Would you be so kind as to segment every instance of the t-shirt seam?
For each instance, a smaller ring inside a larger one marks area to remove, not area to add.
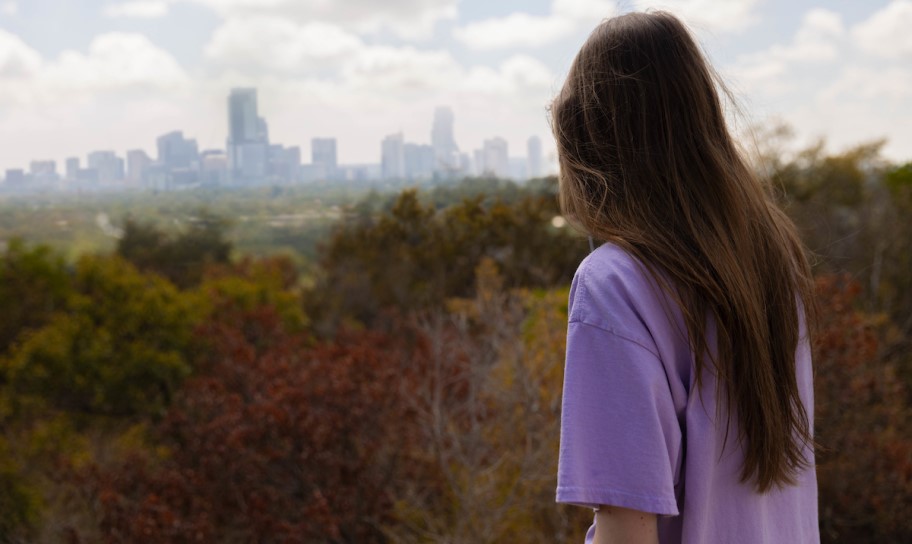
[[[568,326],[575,323],[591,327],[612,335],[618,338],[632,343],[638,346],[648,352],[661,361],[659,354],[648,346],[649,342],[630,335],[605,322],[594,322],[591,320],[585,320],[582,316],[568,320]]]
[[[587,279],[590,265],[589,261],[592,254],[589,254],[578,270],[578,280],[577,290],[573,298],[573,307],[568,316],[568,323],[580,323],[594,327],[635,344],[646,350],[655,357],[661,360],[660,355],[653,349],[648,346],[655,343],[637,337],[620,329],[615,325],[603,320],[589,318],[588,306],[587,301],[590,297]]]
[[[556,489],[559,491],[578,491],[592,493],[592,492],[624,495],[634,498],[658,502],[666,502],[677,503],[677,499],[673,497],[661,497],[653,495],[645,495],[623,491],[615,488],[607,487],[595,487],[573,486],[560,486]]]
[[[606,487],[558,486],[556,490],[557,498],[556,502],[566,504],[590,505],[603,504],[607,506],[614,506],[614,501],[609,497],[628,498],[638,503],[637,509],[643,508],[661,510],[657,515],[668,516],[679,516],[681,511],[676,497],[661,497],[653,495],[643,495],[619,490],[615,488]]]

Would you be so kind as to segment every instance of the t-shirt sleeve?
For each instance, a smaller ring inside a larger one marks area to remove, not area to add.
[[[595,323],[582,321],[572,311],[568,329],[562,405],[557,496],[557,502],[586,506],[611,505],[664,515],[679,514],[674,488],[675,468],[682,444],[682,435],[663,364],[650,343],[629,333],[629,329],[608,327],[605,322]]]

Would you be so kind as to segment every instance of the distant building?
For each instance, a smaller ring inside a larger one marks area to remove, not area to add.
[[[228,101],[229,114],[229,139],[234,143],[239,144],[251,141],[256,141],[259,131],[259,120],[257,106],[257,89],[245,88],[237,88],[231,90]]]
[[[171,190],[173,186],[172,178],[170,173],[164,166],[157,162],[153,162],[148,168],[146,172],[146,188],[156,191],[164,191]]]
[[[434,148],[430,145],[422,145],[410,143],[405,143],[403,149],[404,171],[404,177],[411,180],[429,179],[433,178],[436,162],[436,157]]]
[[[52,160],[41,160],[39,161],[31,161],[29,171],[31,177],[34,182],[43,183],[52,183],[60,180],[57,171],[56,162]]]
[[[381,159],[382,177],[385,179],[401,179],[405,177],[404,153],[404,140],[402,132],[389,135],[382,140],[381,149]]]
[[[510,169],[507,141],[499,137],[495,137],[484,141],[481,157],[482,162],[481,175],[492,175],[499,178],[509,178],[511,174]]]
[[[113,151],[97,151],[89,154],[87,162],[89,169],[94,169],[97,173],[97,181],[104,183],[122,181],[125,176],[124,162],[122,158],[117,157]]]
[[[473,175],[481,177],[486,175],[485,170],[484,151],[481,149],[476,149],[473,153]]]
[[[228,114],[229,134],[227,145],[230,177],[234,183],[259,183],[266,177],[269,167],[269,147],[268,125],[258,114],[257,91],[252,88],[237,88],[231,90],[228,99]]]
[[[270,145],[269,166],[269,175],[279,180],[287,183],[300,181],[301,157],[301,152],[300,147],[296,146],[287,148],[281,145]]]
[[[431,144],[434,150],[436,162],[434,170],[450,173],[457,169],[458,165],[458,148],[455,142],[454,133],[454,117],[452,109],[446,106],[436,107],[431,132]]]
[[[72,158],[67,158],[65,163],[66,177],[67,180],[73,181],[77,179],[78,172],[80,168],[80,159],[77,157],[70,157]]]
[[[99,181],[99,174],[97,169],[93,168],[80,168],[77,172],[75,180],[82,183],[91,184],[97,184]]]
[[[382,164],[375,164],[350,164],[338,165],[338,173],[339,179],[347,181],[365,181],[381,179],[382,175]]]
[[[459,154],[459,172],[463,175],[469,175],[472,171],[472,159],[468,153],[463,152]]]
[[[515,180],[525,180],[529,179],[528,172],[528,163],[527,158],[518,157],[514,157],[508,159],[509,165],[509,178]]]
[[[26,176],[24,170],[20,169],[7,169],[4,178],[6,186],[11,187],[17,187],[25,185],[26,180]]]
[[[229,173],[233,183],[249,184],[262,182],[268,171],[268,144],[264,142],[247,142],[249,143],[236,144],[230,147],[229,160]]]
[[[313,138],[311,141],[311,163],[313,166],[314,174],[317,178],[330,179],[334,179],[338,177],[337,142],[335,138]]]
[[[194,167],[195,168],[177,168],[169,169],[167,173],[171,188],[188,188],[197,186],[200,182],[200,173],[199,169]]]
[[[208,150],[201,153],[200,159],[201,165],[200,182],[206,186],[215,186],[217,187],[226,185],[228,181],[228,158],[226,153],[220,150]]]
[[[531,136],[527,142],[527,171],[526,173],[528,178],[539,178],[544,175],[543,167],[542,147],[541,140],[538,136]]]
[[[158,162],[164,166],[167,170],[190,169],[198,169],[199,154],[197,141],[194,139],[186,139],[181,131],[174,131],[161,136],[157,140]]]
[[[134,184],[139,185],[145,183],[145,175],[148,169],[151,165],[153,161],[144,150],[131,150],[127,152],[127,180]]]

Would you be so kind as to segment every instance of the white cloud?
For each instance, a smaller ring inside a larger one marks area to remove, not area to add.
[[[790,68],[795,65],[813,63],[820,64],[838,60],[846,32],[840,14],[820,8],[815,8],[806,13],[798,30],[790,43],[786,45],[774,44],[766,50],[741,56],[734,67],[729,71],[739,83],[746,84],[750,89],[775,94],[786,92],[793,86],[796,80],[796,74],[788,74]]]
[[[693,26],[695,30],[707,30],[723,32],[737,32],[755,23],[758,19],[754,12],[760,0],[727,0],[723,2],[718,0],[635,0],[635,7],[640,10],[653,9],[660,9],[668,11],[679,17],[689,25]]]
[[[170,54],[151,43],[148,38],[140,34],[113,32],[96,36],[91,42],[87,54],[71,50],[64,51],[57,60],[47,66],[42,76],[46,84],[53,88],[91,92],[103,92],[112,90],[147,89],[174,90],[186,84],[187,77],[182,68]]]
[[[438,90],[443,86],[455,84],[464,70],[446,50],[421,50],[409,47],[370,46],[363,49],[350,60],[343,65],[341,71],[344,84],[366,92],[388,93],[392,97],[400,97],[431,90]]]
[[[545,98],[550,96],[551,88],[554,83],[554,76],[551,72],[541,61],[527,55],[514,55],[504,61],[497,69],[486,67],[476,67],[471,70],[462,85],[465,89],[474,93],[485,94],[515,95],[535,89],[541,92],[540,97]]]
[[[552,13],[557,16],[574,20],[580,20],[590,22],[597,22],[613,15],[617,12],[616,2],[612,0],[552,0],[551,9]]]
[[[843,71],[839,78],[830,86],[820,93],[820,98],[834,104],[844,100],[859,99],[881,101],[893,101],[897,103],[907,103],[912,105],[912,71],[898,67],[892,67],[885,69],[849,65]]]
[[[900,55],[908,26],[896,26],[882,15],[886,12],[899,21],[903,15],[890,5],[848,31],[838,13],[819,8],[807,12],[793,38],[787,44],[775,44],[762,51],[740,57],[730,73],[751,101],[756,117],[770,114],[787,119],[794,127],[798,137],[794,143],[799,147],[823,136],[833,148],[839,149],[880,138],[887,138],[884,155],[894,160],[908,160],[912,137],[899,120],[912,118],[912,73],[907,62]]]
[[[169,11],[169,2],[165,0],[133,0],[129,1],[107,5],[102,13],[107,17],[112,18],[158,18],[167,15]]]
[[[602,20],[618,14],[617,2],[610,0],[552,0],[549,13],[543,16],[517,12],[504,17],[494,18],[470,23],[454,30],[454,36],[472,49],[494,49],[516,47],[541,47],[570,35],[576,30],[592,28]],[[715,0],[667,0],[656,2],[649,0],[634,0],[634,7],[639,10],[654,9],[664,9],[674,14],[697,30],[703,29],[724,32],[734,32],[739,31],[757,21],[755,9],[760,0],[729,0],[722,2]]]
[[[332,24],[317,22],[299,24],[293,21],[273,16],[256,16],[247,18],[232,17],[216,30],[205,49],[206,57],[221,66],[229,66],[246,72],[296,74],[304,73],[340,62],[344,56],[351,54],[362,46],[361,39]]]
[[[85,53],[68,49],[53,60],[46,60],[16,36],[0,29],[0,95],[3,99],[1,106],[11,109],[21,105],[64,103],[70,100],[81,100],[86,97],[103,100],[105,93],[159,90],[174,91],[186,86],[188,79],[183,70],[171,55],[151,43],[144,35],[123,33],[107,33],[94,37]]]
[[[31,48],[16,35],[8,32],[0,28],[0,82],[8,79],[29,77],[34,74],[41,68],[42,60],[38,52]]]
[[[18,5],[16,1],[10,1],[12,0],[0,3],[0,14],[12,16],[17,14],[18,10]]]
[[[834,80],[818,92],[810,95],[787,114],[789,119],[794,124],[800,134],[807,136],[804,140],[811,140],[816,136],[823,136],[833,148],[846,148],[863,142],[886,138],[887,143],[883,150],[886,157],[896,161],[909,161],[912,147],[912,135],[899,120],[912,118],[912,73],[905,67],[896,66],[885,68],[852,63],[841,70]]]
[[[206,48],[206,57],[214,63],[221,74],[233,74],[251,82],[275,81],[309,85],[310,92],[327,92],[349,97],[351,93],[364,94],[372,104],[381,101],[388,105],[414,99],[417,93],[446,91],[517,94],[525,85],[534,88],[552,84],[551,72],[538,60],[522,55],[510,57],[497,68],[480,66],[468,67],[462,65],[447,50],[370,44],[334,25],[323,23],[300,24],[273,16],[258,16],[244,19],[233,17],[216,30]],[[364,103],[359,99],[349,105]],[[487,87],[480,85],[479,81],[486,82]],[[333,97],[327,100],[343,102]]]
[[[307,0],[179,0],[208,6],[226,19],[259,15],[281,17],[301,24],[315,21],[342,24],[356,32],[370,34],[388,30],[404,38],[417,39],[430,37],[438,21],[456,18],[458,0]]]
[[[852,30],[852,35],[856,42],[863,50],[878,56],[888,58],[912,58],[912,13],[912,0],[895,0],[875,13],[871,17],[855,26]]]
[[[536,16],[523,13],[513,13],[505,17],[486,19],[454,30],[454,35],[457,39],[473,49],[492,49],[516,47],[534,47],[549,44],[569,34],[574,28],[573,22],[564,18],[553,16]]]
[[[601,20],[614,14],[616,10],[615,2],[608,0],[552,0],[549,15],[541,16],[518,12],[503,17],[487,19],[471,23],[454,30],[454,37],[474,50],[499,49],[515,47],[540,47],[554,42],[569,35],[577,29],[593,26]]]

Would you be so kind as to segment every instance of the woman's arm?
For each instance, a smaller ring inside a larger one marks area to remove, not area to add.
[[[596,529],[593,544],[658,544],[657,519],[655,514],[623,508],[603,505],[596,511]]]

